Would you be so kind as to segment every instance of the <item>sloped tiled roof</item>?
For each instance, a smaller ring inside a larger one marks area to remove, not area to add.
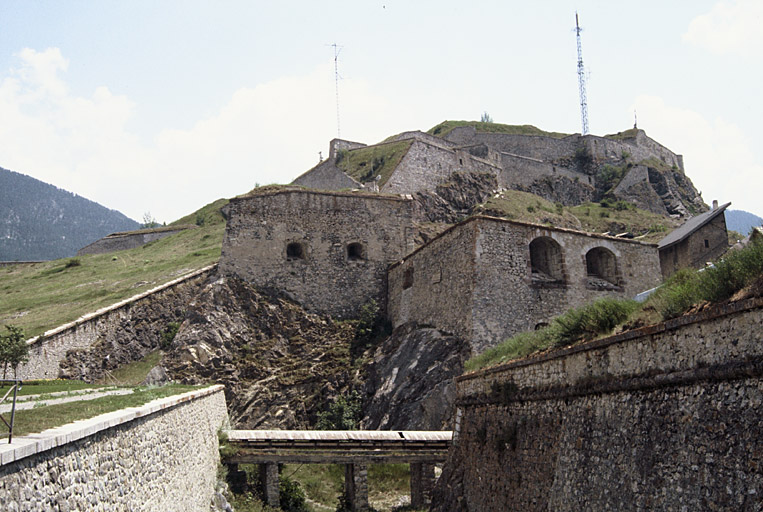
[[[717,216],[723,213],[726,208],[731,205],[731,201],[714,209],[712,209],[699,215],[693,217],[688,220],[681,226],[670,233],[658,243],[658,249],[663,249],[683,241],[699,229],[713,220]]]

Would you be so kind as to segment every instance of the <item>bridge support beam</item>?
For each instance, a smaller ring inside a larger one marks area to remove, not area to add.
[[[278,463],[267,462],[269,463],[262,463],[259,465],[260,477],[263,493],[263,497],[267,505],[277,508],[280,508],[279,482],[279,476]]]
[[[344,494],[351,511],[365,511],[369,509],[367,473],[367,464],[352,463],[345,465],[345,471]]]
[[[435,482],[435,465],[430,463],[410,463],[411,507],[417,509],[428,508],[431,504],[432,493]]]

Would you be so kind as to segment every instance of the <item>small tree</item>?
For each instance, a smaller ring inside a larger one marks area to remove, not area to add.
[[[13,369],[14,377],[16,377],[17,369],[18,365],[28,361],[28,346],[25,341],[22,329],[11,325],[6,325],[7,334],[0,335],[0,363],[3,368],[3,378],[7,378],[7,370],[9,366]]]
[[[482,115],[480,121],[480,122],[485,123],[493,123],[493,120],[489,114],[485,111]]]
[[[160,226],[159,222],[154,218],[150,211],[146,211],[143,216],[143,221],[142,228],[154,228]]]

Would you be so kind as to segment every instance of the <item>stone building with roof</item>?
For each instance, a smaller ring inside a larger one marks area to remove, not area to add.
[[[455,225],[392,266],[389,271],[388,316],[395,327],[413,321],[421,325],[431,325],[469,340],[475,353],[479,353],[516,333],[536,329],[548,324],[552,318],[572,307],[577,307],[601,297],[631,298],[641,291],[658,285],[661,280],[656,246],[626,239],[483,216],[475,216]]]
[[[731,203],[727,203],[719,206],[717,201],[713,201],[713,207],[708,211],[689,219],[681,226],[670,233],[658,243],[660,266],[663,278],[667,278],[681,268],[702,268],[709,262],[717,259],[729,249],[727,229],[724,212]]]

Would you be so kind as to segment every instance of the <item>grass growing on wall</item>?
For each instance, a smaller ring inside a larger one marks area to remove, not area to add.
[[[543,136],[555,138],[564,138],[570,134],[555,132],[548,132],[531,125],[510,125],[498,123],[473,121],[457,121],[447,120],[426,131],[430,134],[442,137],[446,135],[456,127],[469,126],[473,126],[478,132],[499,133],[518,135],[524,135]]]
[[[51,428],[67,424],[78,420],[91,418],[98,415],[126,408],[143,405],[155,399],[171,396],[203,387],[174,384],[170,384],[162,387],[144,388],[136,388],[132,394],[107,396],[91,400],[85,400],[16,411],[13,437],[38,432]],[[0,430],[0,439],[7,438],[7,431]]]
[[[336,165],[354,179],[362,183],[373,181],[379,175],[379,187],[384,185],[407,152],[412,144],[412,140],[400,141],[356,149],[339,151]]]
[[[47,330],[77,319],[82,315],[123,300],[216,262],[220,255],[224,224],[218,223],[186,231],[149,243],[142,247],[108,254],[79,256],[77,265],[70,264],[71,259],[54,260],[30,266],[13,266],[0,268],[0,325],[11,324],[22,328],[27,337],[38,335]]]
[[[602,299],[586,306],[574,309],[554,319],[549,326],[540,330],[520,333],[466,362],[465,370],[470,371],[502,363],[552,348],[570,345],[609,333],[618,326],[625,324],[646,324],[662,321],[682,315],[695,306],[704,303],[717,303],[727,300],[740,290],[756,283],[763,289],[763,242],[750,244],[742,250],[732,251],[713,267],[700,271],[685,269],[675,274],[642,304],[614,299]]]

